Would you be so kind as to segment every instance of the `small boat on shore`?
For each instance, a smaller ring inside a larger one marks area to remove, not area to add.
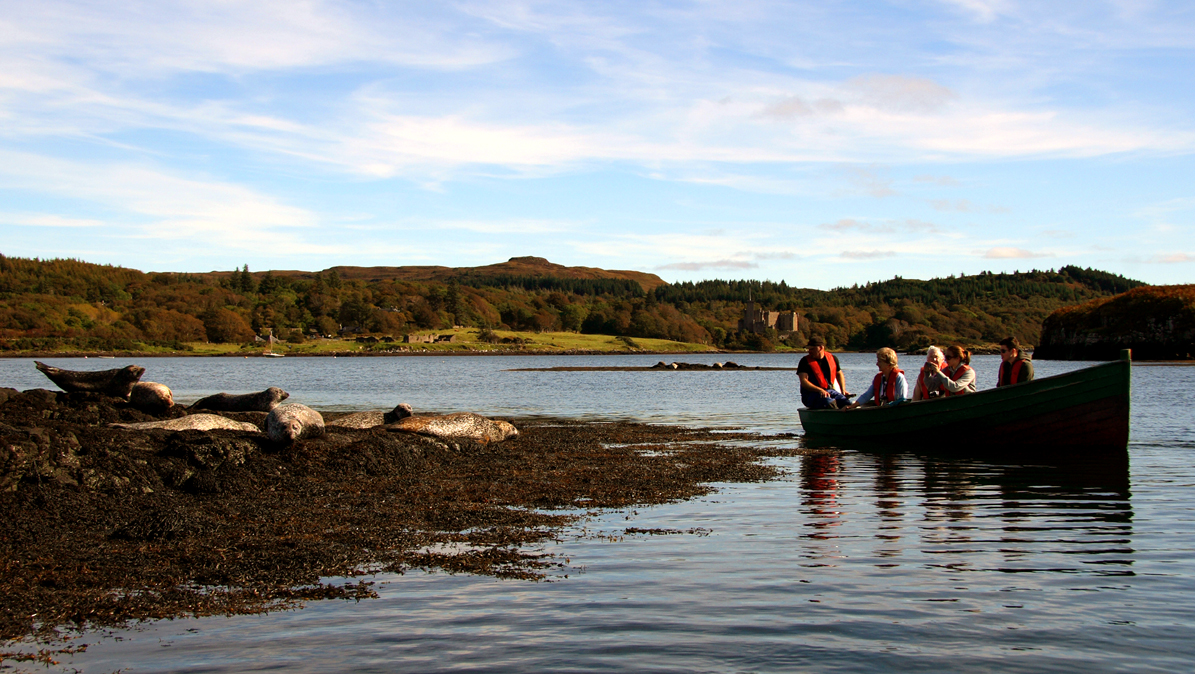
[[[1131,362],[1129,350],[1124,350],[1119,360],[1025,383],[958,396],[879,407],[862,407],[844,411],[799,409],[799,416],[807,438],[813,444],[861,443],[873,447],[918,447],[961,453],[983,450],[1013,451],[1017,453],[1126,450],[1129,436]]]
[[[263,352],[262,356],[267,357],[278,358],[285,357],[285,354],[273,352]]]

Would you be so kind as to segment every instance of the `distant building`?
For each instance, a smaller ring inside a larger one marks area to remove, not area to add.
[[[743,318],[738,322],[738,331],[743,332],[763,333],[768,328],[775,329],[781,338],[797,331],[799,324],[799,319],[796,312],[790,311],[786,312],[766,311],[751,300],[745,306]]]

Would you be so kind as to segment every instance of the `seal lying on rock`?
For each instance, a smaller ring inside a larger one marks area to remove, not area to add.
[[[199,430],[203,431],[218,430],[231,430],[260,432],[259,428],[254,424],[236,421],[215,414],[196,414],[168,420],[149,422],[111,424],[112,427],[134,430],[142,430],[161,429],[174,431],[189,430]]]
[[[283,400],[290,396],[287,392],[277,387],[270,387],[265,390],[257,393],[236,395],[225,393],[221,393],[205,397],[192,404],[190,409],[203,409],[215,411],[255,411],[270,412]]]
[[[171,389],[163,384],[152,382],[138,382],[133,387],[129,399],[130,405],[136,409],[149,413],[161,413],[170,409],[174,405]]]
[[[439,416],[411,416],[383,426],[387,431],[406,432],[429,436],[444,440],[472,440],[481,444],[497,443],[518,436],[518,430],[508,422],[492,420],[472,413],[458,413]]]
[[[327,425],[342,428],[365,429],[396,422],[401,419],[412,416],[412,407],[406,403],[401,403],[391,411],[386,413],[374,411],[350,414],[328,423]]]
[[[64,391],[69,392],[83,391],[100,393],[114,397],[128,399],[134,386],[145,372],[145,368],[133,364],[124,368],[99,371],[75,371],[58,368],[35,361],[35,367]]]
[[[320,437],[324,435],[325,427],[322,415],[318,412],[304,405],[293,403],[287,403],[278,405],[272,409],[266,420],[266,433],[274,443],[291,444],[301,439]]]

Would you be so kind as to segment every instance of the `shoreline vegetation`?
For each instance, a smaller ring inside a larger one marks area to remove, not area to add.
[[[784,281],[725,280],[667,283],[651,273],[562,266],[541,258],[523,257],[484,267],[336,267],[317,272],[240,270],[199,274],[141,271],[77,261],[0,257],[0,354],[239,354],[270,350],[292,355],[433,352],[578,353],[768,352],[803,349],[812,335],[822,336],[831,350],[866,351],[888,346],[904,352],[922,350],[931,344],[958,344],[978,352],[1013,334],[1025,345],[1037,344],[1043,320],[1057,309],[1111,296],[1142,285],[1138,281],[1096,270],[1067,266],[1056,270],[964,275],[922,280],[900,278],[826,290],[790,287]],[[463,331],[472,332],[467,344],[449,341]]]
[[[55,657],[86,647],[79,637],[98,629],[121,629],[143,621],[188,616],[247,614],[298,608],[317,599],[364,600],[374,596],[370,573],[422,571],[481,574],[526,581],[565,581],[581,561],[556,557],[544,546],[560,537],[582,535],[576,524],[599,511],[688,499],[714,491],[713,483],[770,480],[781,474],[762,459],[808,451],[765,446],[775,437],[708,429],[539,418],[514,420],[520,435],[499,444],[444,441],[381,429],[329,427],[325,436],[286,446],[273,445],[263,433],[228,430],[126,430],[109,425],[183,416],[178,405],[156,416],[133,408],[125,401],[93,393],[0,389],[0,539],[3,567],[0,582],[0,660],[53,664]],[[703,535],[709,532],[626,529],[620,536],[667,534]],[[227,412],[223,416],[262,425],[266,413]],[[330,422],[348,413],[327,413]]]

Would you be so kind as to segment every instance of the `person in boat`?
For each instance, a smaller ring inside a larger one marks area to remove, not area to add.
[[[1002,362],[999,370],[997,387],[1022,383],[1034,380],[1034,372],[1032,362],[1022,351],[1018,340],[1014,335],[999,341]]]
[[[807,409],[845,408],[850,402],[845,387],[845,380],[837,357],[825,349],[824,338],[816,335],[810,338],[807,347],[807,355],[799,361],[797,372],[800,382],[800,391],[802,403]]]
[[[975,371],[970,365],[970,352],[957,344],[947,348],[944,353],[946,363],[944,368],[932,372],[926,376],[927,384],[935,386],[946,396],[958,395],[977,392],[977,377]]]
[[[877,365],[879,372],[873,379],[871,384],[849,408],[857,407],[861,405],[882,406],[909,399],[908,383],[904,373],[898,366],[898,356],[892,348],[884,347],[877,351]]]
[[[936,346],[930,346],[927,350],[926,361],[918,374],[912,397],[914,401],[931,399],[942,395],[943,391],[934,377],[945,365],[945,358],[941,349]]]

